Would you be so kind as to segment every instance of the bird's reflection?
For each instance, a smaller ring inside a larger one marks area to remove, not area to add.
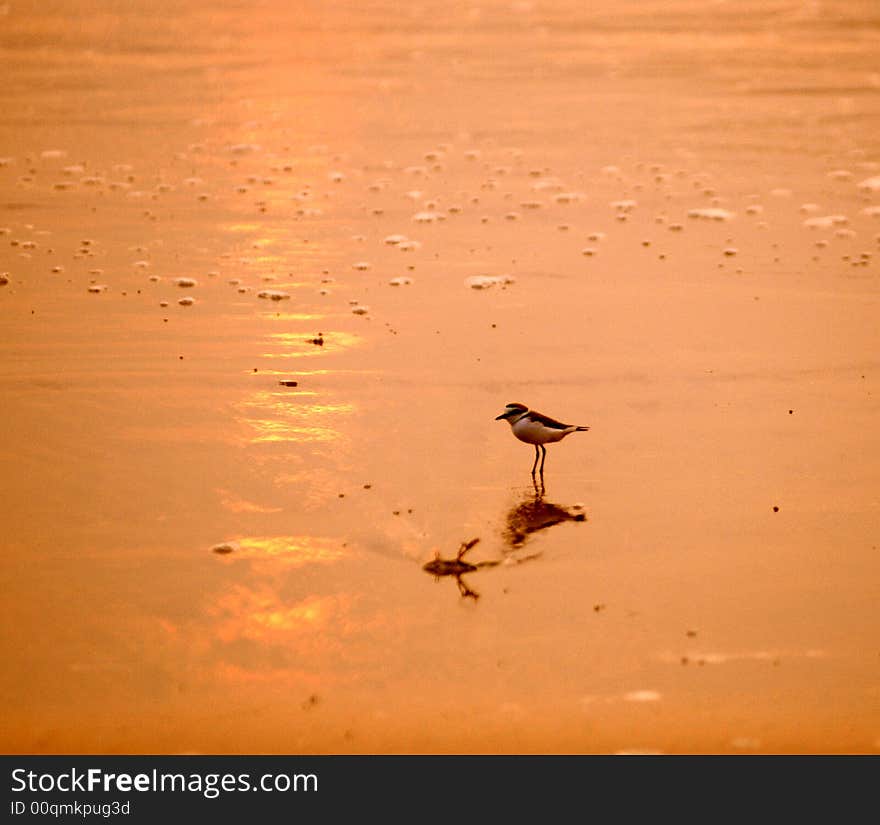
[[[464,581],[463,576],[487,567],[492,567],[502,564],[519,564],[539,557],[541,552],[524,555],[518,552],[534,533],[567,521],[586,521],[586,515],[579,506],[565,507],[545,500],[545,489],[535,478],[533,487],[521,502],[511,509],[507,514],[503,536],[506,551],[504,559],[473,562],[465,560],[466,555],[479,541],[479,537],[462,543],[455,557],[445,559],[437,552],[435,558],[423,565],[423,569],[438,580],[442,577],[453,576],[462,598],[479,599],[479,594]]]
[[[529,539],[532,534],[567,521],[586,521],[586,515],[580,507],[575,506],[567,508],[547,500],[545,496],[545,489],[542,477],[537,478],[533,477],[533,488],[527,492],[523,500],[508,512],[503,536],[506,544],[510,551],[519,550]]]
[[[472,563],[464,560],[465,554],[469,551],[479,542],[479,537],[462,543],[455,558],[449,559],[443,559],[438,552],[434,559],[424,565],[423,569],[434,576],[437,580],[445,575],[454,577],[460,593],[463,598],[479,599],[479,594],[468,586],[462,578],[463,574],[474,572],[483,567],[491,567],[499,565],[501,560],[494,560]]]

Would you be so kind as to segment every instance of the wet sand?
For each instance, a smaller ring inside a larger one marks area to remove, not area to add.
[[[880,427],[880,138],[880,33],[871,3],[604,3],[360,4],[346,9],[264,1],[214,8],[212,3],[4,5],[0,128],[0,423],[2,750],[8,753],[873,753],[880,749]],[[549,446],[542,496],[528,473],[535,453],[495,417],[513,400],[590,429]],[[476,538],[464,576],[434,576],[422,566]]]

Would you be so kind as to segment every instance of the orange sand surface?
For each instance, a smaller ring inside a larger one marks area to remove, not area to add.
[[[0,519],[2,752],[11,753],[876,753],[880,751],[880,30],[874,2],[658,0],[426,2],[15,2],[0,4]],[[495,418],[513,400],[590,430],[549,446],[543,486],[528,474],[535,454]],[[467,574],[434,577],[422,565],[476,537]]]

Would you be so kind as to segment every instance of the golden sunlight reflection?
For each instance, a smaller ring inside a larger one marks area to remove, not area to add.
[[[243,221],[221,224],[220,229],[236,237],[237,242],[242,244],[239,251],[244,257],[239,260],[243,263],[254,264],[278,264],[285,265],[292,260],[305,261],[315,260],[320,256],[327,253],[328,249],[321,241],[314,238],[304,239],[290,229],[288,225],[275,226]],[[271,202],[277,204],[289,201],[291,192],[278,189],[273,192],[271,197],[264,198],[259,202],[262,207]],[[312,216],[316,217],[320,212],[315,210]]]
[[[238,420],[252,431],[248,443],[307,442],[329,442],[340,438],[340,433],[333,425],[333,420],[341,415],[351,415],[356,407],[351,403],[321,404],[304,402],[301,396],[263,391],[254,394],[240,404],[243,413]]]
[[[323,314],[313,313],[285,313],[273,312],[268,316],[274,321],[301,321],[318,322],[327,317]]]
[[[282,255],[262,254],[256,255],[250,254],[243,262],[249,265],[269,266],[282,263],[284,259]],[[261,249],[264,247],[255,245],[255,248]]]
[[[315,636],[314,643],[319,646],[329,644],[331,634],[325,632],[331,624],[345,623],[345,617],[350,607],[351,597],[344,594],[329,596],[310,595],[298,602],[289,605],[270,587],[253,588],[237,586],[219,598],[211,609],[211,613],[220,620],[216,628],[216,635],[221,641],[229,642],[241,639],[268,641],[295,641],[305,636]]]
[[[232,544],[236,549],[234,553],[224,557],[231,561],[238,560],[271,560],[275,563],[279,562],[288,567],[299,567],[316,563],[331,563],[354,555],[352,550],[342,547],[331,539],[323,539],[311,536],[271,536],[267,537],[247,537],[239,539]]]
[[[219,229],[232,233],[258,232],[263,230],[261,225],[257,223],[232,223],[228,224],[222,224]]]
[[[229,490],[218,488],[217,492],[220,498],[220,502],[224,509],[234,513],[272,513],[281,512],[282,508],[264,505],[244,499]]]
[[[320,335],[321,344],[315,344],[316,338],[293,332],[275,333],[268,336],[273,346],[273,351],[261,353],[263,358],[294,358],[311,357],[321,354],[325,355],[329,352],[340,352],[362,345],[364,339],[352,333],[340,331],[324,332]],[[279,316],[275,320],[292,320],[292,317]]]

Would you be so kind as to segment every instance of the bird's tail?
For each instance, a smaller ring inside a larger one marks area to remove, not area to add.
[[[588,426],[577,426],[575,431],[587,431],[591,428]]]

